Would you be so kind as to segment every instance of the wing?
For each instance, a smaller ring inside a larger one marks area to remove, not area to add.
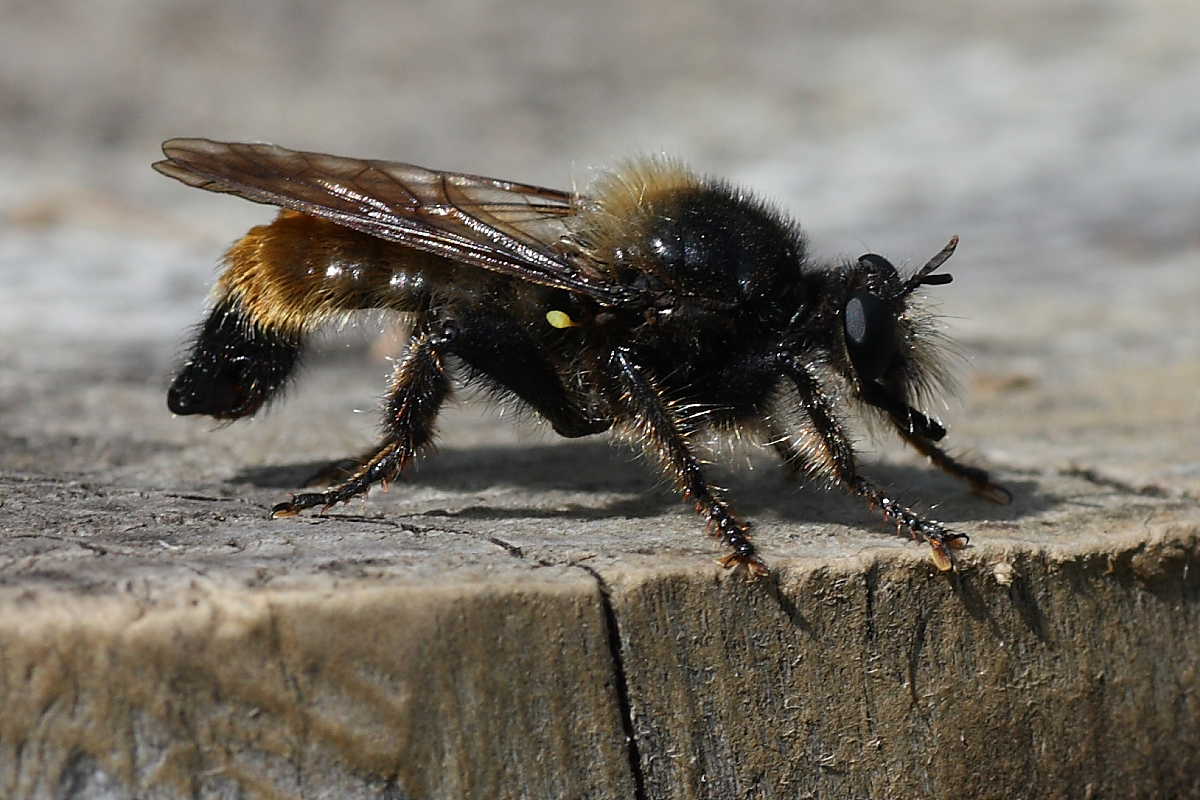
[[[570,193],[480,176],[436,171],[404,163],[349,158],[291,150],[268,144],[225,143],[202,139],[171,139],[162,144],[166,159],[151,165],[159,172],[194,187],[233,194],[252,201],[284,207],[326,219],[373,236],[524,280],[589,296],[602,305],[619,305],[631,299],[631,291],[601,274],[569,259],[556,245],[568,231],[567,220],[578,212]]]

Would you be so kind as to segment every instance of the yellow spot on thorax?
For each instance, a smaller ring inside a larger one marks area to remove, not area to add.
[[[557,310],[547,311],[546,318],[547,322],[554,328],[563,329],[577,326],[580,324],[572,320],[569,315],[564,312]]]

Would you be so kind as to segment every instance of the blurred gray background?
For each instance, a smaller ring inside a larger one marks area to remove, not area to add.
[[[1087,469],[1108,478],[1188,492],[1199,491],[1200,344],[1200,5],[1190,1],[956,4],[637,2],[573,4],[550,0],[384,3],[4,0],[0,37],[0,467],[11,475],[81,475],[112,487],[244,486],[248,467],[304,463],[355,452],[368,443],[387,365],[363,345],[381,329],[377,321],[356,339],[331,338],[289,401],[263,418],[224,429],[168,415],[162,396],[190,326],[199,321],[222,249],[270,210],[182,187],[151,172],[161,139],[179,135],[252,140],[567,186],[629,153],[665,152],[752,187],[798,216],[819,258],[878,251],[903,264],[921,263],[956,232],[963,242],[950,265],[956,283],[935,291],[948,328],[969,358],[962,404],[948,408],[955,444],[1012,476],[1048,469]],[[464,410],[446,423],[445,449],[528,440],[491,417]],[[254,488],[267,504],[289,483],[282,477]],[[905,458],[890,446],[872,451],[876,459]]]

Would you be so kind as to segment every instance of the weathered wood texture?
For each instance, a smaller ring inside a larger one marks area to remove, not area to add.
[[[525,525],[505,539],[439,530],[436,522],[393,528],[382,520],[337,518],[306,526],[334,536],[285,534],[293,552],[276,558],[252,555],[254,519],[235,500],[184,500],[205,507],[196,541],[170,544],[173,525],[144,522],[177,513],[179,499],[145,491],[131,507],[102,489],[78,487],[80,504],[95,506],[94,530],[120,518],[125,534],[25,534],[37,547],[9,563],[0,603],[0,795],[15,797],[712,797],[1113,796],[1182,796],[1199,791],[1200,515],[1194,504],[1091,487],[1080,479],[1059,478],[1059,489],[1092,508],[1049,511],[1023,523],[980,523],[958,575],[939,574],[920,551],[868,533],[838,557],[775,553],[773,579],[753,584],[732,578],[697,554],[656,559],[631,552],[555,556],[561,538]],[[60,501],[42,482],[5,481],[6,506]],[[1041,547],[1013,535],[1031,528],[1045,536]],[[229,550],[225,555],[202,552],[205,538]]]
[[[344,586],[321,582],[288,590],[221,588],[201,579],[170,593],[142,593],[133,587],[97,599],[36,591],[14,601],[0,626],[5,644],[0,750],[3,796],[89,798],[110,790],[117,797],[374,797],[486,797],[527,792],[529,796],[625,797],[631,795],[632,781],[622,734],[601,604],[589,581],[534,576],[515,586],[493,581],[432,586],[346,581]]]

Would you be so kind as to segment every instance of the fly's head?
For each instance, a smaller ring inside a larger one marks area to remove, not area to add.
[[[856,389],[861,400],[887,414],[915,435],[933,441],[941,439],[946,432],[940,423],[914,408],[911,404],[935,394],[949,382],[938,350],[940,336],[930,324],[928,315],[922,312],[914,295],[920,287],[951,283],[952,275],[936,272],[954,252],[959,240],[955,236],[942,250],[911,276],[902,277],[888,260],[878,254],[864,254],[846,272],[844,303],[840,310],[840,337],[843,347],[833,360]]]

